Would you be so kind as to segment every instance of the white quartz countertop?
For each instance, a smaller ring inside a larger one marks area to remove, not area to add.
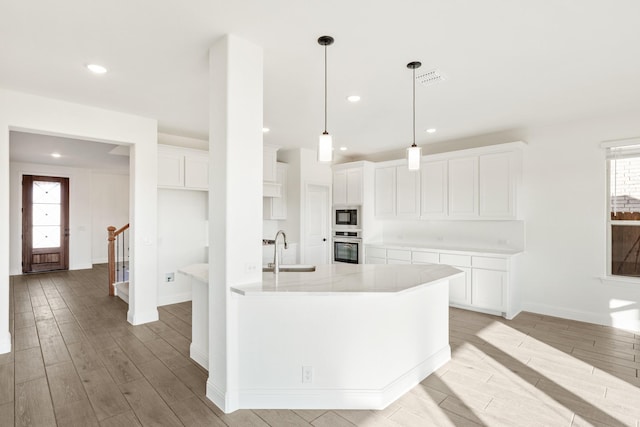
[[[479,255],[494,255],[509,256],[518,254],[523,252],[523,249],[507,248],[509,247],[499,248],[490,248],[468,247],[461,245],[434,244],[432,243],[428,244],[388,242],[383,243],[379,242],[373,242],[371,243],[365,243],[365,246],[380,247],[393,249],[416,250],[429,250],[441,252],[459,253]]]
[[[306,295],[385,294],[405,292],[463,274],[459,269],[446,265],[393,265],[371,264],[328,264],[316,266],[316,272],[280,272],[276,281],[275,273],[269,272],[263,273],[262,282],[250,284],[232,286],[230,291],[247,296]]]
[[[209,279],[208,274],[208,263],[200,263],[198,264],[194,264],[179,268],[178,272],[186,275],[200,281],[207,283]]]

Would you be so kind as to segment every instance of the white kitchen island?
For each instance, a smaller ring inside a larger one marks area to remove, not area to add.
[[[383,409],[450,359],[448,305],[448,280],[463,273],[448,265],[368,265],[332,264],[318,266],[315,272],[281,272],[276,280],[274,273],[263,273],[262,283],[231,286],[231,301],[237,314],[238,354],[237,366],[238,378],[237,400],[239,408],[340,409]],[[193,321],[208,317],[199,313],[194,292]]]

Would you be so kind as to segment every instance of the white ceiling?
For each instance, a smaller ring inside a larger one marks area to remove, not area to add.
[[[129,168],[129,146],[121,146],[112,144],[58,137],[53,136],[11,131],[10,136],[10,158],[12,162],[32,163],[99,170],[104,170],[128,172]],[[59,158],[51,157],[52,152],[60,154]]]
[[[438,67],[449,80],[431,87],[417,86],[417,140],[421,144],[606,114],[640,108],[640,58],[638,54],[640,2],[636,0],[557,0],[553,1],[475,0],[373,0],[224,0],[135,0],[41,2],[4,0],[0,4],[0,87],[156,118],[161,132],[200,138],[208,135],[208,48],[224,33],[233,33],[264,47],[264,122],[271,130],[264,141],[286,147],[314,147],[323,127],[323,49],[315,42],[319,35],[329,34],[337,40],[329,49],[329,129],[337,145],[348,145],[350,154],[366,154],[406,147],[411,141],[411,73],[405,65],[414,59],[423,62],[423,70]],[[111,71],[102,77],[90,74],[82,65],[92,62],[103,64]],[[363,97],[359,104],[350,104],[344,98],[353,93]],[[423,132],[432,126],[439,130],[431,136]]]

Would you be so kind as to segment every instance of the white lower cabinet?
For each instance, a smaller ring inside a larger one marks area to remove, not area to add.
[[[480,311],[498,315],[511,319],[519,312],[519,303],[513,298],[514,292],[512,280],[510,273],[512,256],[508,255],[482,256],[471,253],[466,254],[460,251],[453,253],[430,249],[403,248],[398,246],[390,247],[374,246],[365,246],[367,264],[445,264],[450,265],[462,271],[464,275],[450,280],[450,305],[467,309]]]
[[[449,284],[450,288],[450,298],[449,296],[450,303],[464,305],[471,305],[471,283],[472,279],[471,268],[459,266],[454,266],[458,269],[464,271],[464,276],[456,278],[450,280]]]
[[[506,272],[500,271],[488,270],[473,268],[471,275],[471,281],[472,285],[471,292],[471,303],[475,306],[481,308],[500,311],[505,311],[505,303],[506,291],[505,293]]]

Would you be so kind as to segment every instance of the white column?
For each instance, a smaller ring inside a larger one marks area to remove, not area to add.
[[[261,281],[262,195],[262,174],[263,68],[262,49],[256,45],[232,35],[226,35],[210,48],[210,164],[209,205],[210,241],[209,262],[209,378],[207,384],[207,397],[225,412],[231,412],[238,408],[237,399],[238,370],[237,361],[237,309],[233,303],[229,289],[232,285]]]
[[[156,140],[149,144],[135,144],[130,147],[130,247],[130,268],[129,309],[127,315],[128,322],[137,325],[158,320],[159,316],[157,308],[158,287],[157,248],[157,145]]]
[[[0,354],[11,352],[11,336],[9,330],[9,269],[10,213],[9,209],[10,191],[10,182],[9,139],[9,127],[7,123],[0,123],[0,351]]]

